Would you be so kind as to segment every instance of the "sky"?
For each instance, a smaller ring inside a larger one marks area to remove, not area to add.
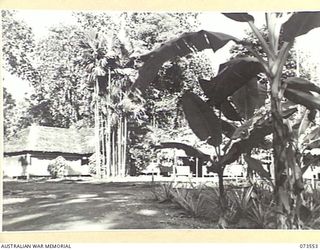
[[[48,28],[61,24],[75,24],[76,20],[72,15],[71,11],[21,10],[17,12],[17,17],[25,21],[30,26],[31,26],[35,35],[35,39],[40,39],[48,35]],[[247,23],[236,22],[227,18],[221,14],[212,12],[205,12],[199,15],[200,29],[230,34],[238,38],[243,38],[245,35],[245,30],[250,28]],[[297,43],[297,47],[304,50],[307,53],[311,55],[310,59],[320,64],[320,47],[318,43],[320,35],[320,28],[310,31],[307,35],[299,37]],[[3,76],[4,80],[3,84],[13,96],[16,99],[21,100],[25,95],[25,93],[30,93],[30,88],[27,82],[23,81],[7,72],[4,72]],[[219,64],[225,62],[229,56],[229,49],[232,44],[230,42],[229,46],[226,46],[214,54],[212,51],[208,51],[208,55],[210,56],[213,68],[217,68]],[[260,12],[249,13],[255,17],[255,23],[259,28],[264,24],[264,14]]]

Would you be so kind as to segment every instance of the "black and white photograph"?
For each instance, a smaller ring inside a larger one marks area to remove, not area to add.
[[[3,146],[2,173],[2,232],[38,231],[102,231],[126,229],[162,230],[175,229],[238,229],[320,230],[320,222],[320,11],[272,12],[249,12],[99,11],[2,9],[2,37]]]

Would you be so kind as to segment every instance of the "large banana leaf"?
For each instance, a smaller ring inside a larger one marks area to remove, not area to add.
[[[272,126],[271,123],[271,112],[263,108],[261,108],[253,117],[245,121],[241,126],[237,128],[232,137],[235,140],[240,138],[241,139],[246,139],[250,137],[252,133],[256,133],[258,134],[260,133],[255,131],[262,129],[262,132],[267,129],[267,128]]]
[[[310,132],[306,135],[305,136],[303,139],[303,143],[307,145],[314,141],[315,140],[319,138],[320,138],[320,127],[316,126],[317,127],[312,128]]]
[[[222,140],[222,131],[221,124],[219,118],[215,114],[211,107],[195,94],[190,92],[186,92],[182,97],[182,104],[185,115],[190,127],[195,134],[202,140],[206,140],[210,145],[217,146],[221,144]]]
[[[253,148],[258,147],[265,141],[265,137],[273,132],[272,123],[269,110],[268,112],[259,112],[253,117],[249,120],[244,123],[241,127],[237,128],[233,134],[232,139],[234,139],[229,149],[225,155],[216,163],[211,167],[207,168],[209,172],[217,172],[226,165],[232,163],[238,159],[241,154],[250,152]],[[287,118],[294,114],[297,110],[296,108],[292,108],[283,112],[285,114],[282,116]]]
[[[150,82],[154,79],[157,74],[163,63],[177,56],[184,56],[191,53],[207,49],[211,49],[216,52],[230,41],[240,42],[239,40],[232,36],[223,33],[204,31],[206,30],[202,30],[198,32],[190,32],[182,34],[181,36],[175,39],[169,41],[160,46],[159,48],[145,55],[140,57],[144,63],[142,67],[140,68],[138,78],[132,86],[132,88],[139,88],[140,90],[144,90]]]
[[[221,119],[220,122],[221,120],[222,133],[229,138],[231,138],[233,134],[237,128],[236,126],[228,122]]]
[[[222,14],[231,19],[239,22],[243,22],[254,21],[254,20],[253,16],[252,16],[247,13],[222,13]]]
[[[230,120],[235,121],[241,121],[241,118],[238,112],[231,104],[228,100],[226,100],[221,104],[220,108],[221,112],[225,115],[224,116]]]
[[[257,77],[253,77],[248,83],[243,86],[232,95],[232,100],[240,114],[242,118],[246,119],[250,119],[253,115],[255,110],[263,106],[267,97],[267,93],[266,89],[263,85],[258,83]]]
[[[291,101],[297,104],[301,104],[311,110],[316,109],[320,110],[320,98],[313,95],[308,91],[304,91],[296,89],[290,88],[286,88],[285,93],[284,91],[284,96]]]
[[[207,167],[207,171],[210,172],[218,173],[219,171],[227,165],[232,163],[237,160],[240,156],[242,152],[241,151],[241,144],[238,142],[237,142],[233,144],[232,145],[226,154],[221,157],[218,162],[214,162],[212,166],[211,167]]]
[[[233,106],[228,99],[224,99],[226,100],[222,102],[220,106],[217,106],[217,107],[223,114],[227,119],[234,121],[241,121],[241,118],[238,112]],[[209,83],[211,82],[211,80],[199,79],[199,83],[204,93],[210,93],[211,90],[213,90],[214,85]],[[212,106],[212,100],[211,102],[209,99],[208,104]]]
[[[254,147],[259,147],[260,144],[264,142],[264,137],[267,135],[272,133],[272,127],[271,125],[267,125],[255,129],[253,133],[247,138],[246,139],[242,139],[239,141],[233,141],[232,145],[231,146],[225,155],[223,155],[219,161],[215,163],[212,167],[208,167],[207,170],[210,172],[217,172],[222,168],[229,164],[233,163],[235,161],[239,158],[241,154],[245,153],[249,153]]]
[[[209,99],[212,104],[218,107],[225,101],[227,97],[232,95],[239,89],[248,83],[261,72],[263,72],[263,67],[257,59],[248,57],[246,58],[238,58],[230,61],[221,65],[220,64],[219,72],[216,76],[209,81],[201,81],[200,84],[205,94]]]
[[[307,80],[302,78],[296,77],[292,77],[288,78],[283,82],[287,84],[287,88],[292,89],[294,89],[302,91],[311,91],[316,92],[320,94],[320,87],[319,87],[310,81]]]
[[[191,146],[183,143],[171,142],[164,142],[159,145],[155,146],[155,148],[173,148],[180,149],[184,150],[187,156],[200,158],[201,159],[205,161],[206,161],[210,160],[210,156]]]
[[[282,27],[283,35],[283,40],[287,42],[290,42],[296,39],[294,38],[307,33],[311,30],[317,27],[320,27],[320,12],[316,11],[317,12],[299,12],[295,13],[289,18],[287,22],[284,23]]]
[[[320,139],[317,139],[311,142],[307,145],[307,149],[309,149],[320,148]]]
[[[270,175],[263,167],[262,162],[249,156],[245,155],[244,158],[248,165],[248,168],[255,171],[259,176],[272,182]]]
[[[252,118],[243,123],[241,127],[236,128],[236,129],[232,136],[232,139],[235,140],[241,139],[240,144],[241,144],[242,152],[249,152],[252,148],[257,147],[264,142],[265,136],[271,134],[273,130],[272,126],[271,113],[270,111],[265,111],[264,108],[261,112],[257,112]],[[295,108],[294,108],[283,111],[283,118],[287,118],[294,114],[298,110]]]

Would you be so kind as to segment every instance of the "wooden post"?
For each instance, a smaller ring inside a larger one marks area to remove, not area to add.
[[[198,159],[196,156],[196,177],[197,179],[199,174],[198,167],[199,167],[198,164]]]
[[[31,156],[28,152],[26,155],[27,166],[26,164],[26,171],[25,172],[27,180],[29,179],[30,175],[28,169],[31,164]]]
[[[176,155],[176,149],[174,149],[174,155],[173,159],[174,157],[173,162],[173,174],[175,180],[176,177],[176,166],[177,162]]]
[[[204,178],[204,169],[206,169],[203,165],[202,163],[201,169],[202,167],[202,176],[200,177]],[[202,161],[203,164],[205,162]]]

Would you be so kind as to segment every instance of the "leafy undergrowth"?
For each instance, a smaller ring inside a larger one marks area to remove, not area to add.
[[[171,202],[176,204],[184,210],[190,217],[206,219],[213,223],[218,224],[219,228],[250,229],[276,229],[276,208],[273,194],[270,186],[256,184],[246,187],[237,188],[233,186],[226,189],[226,206],[222,206],[220,201],[218,188],[214,187],[209,187],[203,184],[197,185],[190,183],[184,187],[180,185],[175,185],[172,181],[167,183],[155,184],[152,187],[152,192],[155,199],[160,202]],[[301,229],[320,229],[320,190],[312,189],[303,193],[301,198],[300,219]]]

